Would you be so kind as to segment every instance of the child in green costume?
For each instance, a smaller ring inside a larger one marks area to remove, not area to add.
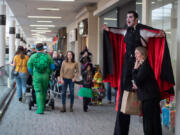
[[[92,89],[91,89],[93,84],[92,80],[93,78],[93,74],[92,69],[93,71],[93,66],[90,62],[86,67],[84,72],[82,73],[83,79],[82,81],[75,81],[75,83],[83,85],[82,89],[81,87],[80,90],[78,92],[78,96],[83,97],[83,108],[84,112],[87,112],[88,108],[88,105],[91,100],[92,97],[93,99],[93,96]]]
[[[33,85],[35,90],[36,96],[37,109],[36,113],[39,114],[43,114],[45,105],[46,95],[48,87],[49,81],[49,77],[53,69],[54,71],[55,67],[53,60],[49,54],[44,53],[43,44],[40,43],[36,45],[37,53],[33,54],[30,58],[27,65],[28,65],[28,71],[32,74],[33,78]]]

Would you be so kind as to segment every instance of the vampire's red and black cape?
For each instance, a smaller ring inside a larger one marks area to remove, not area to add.
[[[150,38],[149,40],[147,50],[148,48],[148,59],[151,66],[154,72],[155,76],[156,79],[160,89],[162,99],[169,98],[170,96],[174,96],[174,91],[173,86],[175,85],[173,73],[170,56],[166,38]],[[111,86],[113,87],[117,87],[118,89],[117,93],[116,106],[116,110],[118,110],[118,107],[121,87],[120,86],[122,69],[123,67],[124,57],[126,45],[124,42],[124,36],[110,32],[108,32],[104,31],[103,44],[103,53],[104,53],[103,57],[104,61],[103,68],[104,81],[106,82],[110,82]],[[142,25],[141,29],[145,29],[145,30],[157,33],[160,31],[149,27]]]

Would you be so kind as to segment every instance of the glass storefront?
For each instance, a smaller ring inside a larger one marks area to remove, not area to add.
[[[149,24],[153,27],[164,30],[166,33],[166,34],[168,41],[171,57],[174,71],[176,71],[176,58],[177,54],[176,51],[177,45],[176,41],[177,23],[177,2],[178,4],[177,0],[150,0],[149,7],[150,5],[150,14],[151,18]]]
[[[141,23],[142,23],[142,0],[136,0],[136,12],[138,13],[139,17],[137,18],[139,18],[138,22]]]
[[[177,11],[178,1],[176,0],[150,0],[148,6],[150,7],[148,7],[150,11],[148,16],[150,17],[149,21],[151,21],[149,23],[152,27],[164,30],[165,31],[168,43],[168,45],[170,52],[174,75],[176,78],[176,68],[177,46],[177,35],[176,37],[177,29]],[[175,121],[175,111],[176,113],[175,104],[175,99],[173,98],[168,100],[171,102],[169,103],[167,103],[167,99],[164,103],[162,100],[162,121],[163,125],[174,131]]]
[[[116,9],[113,10],[107,13],[102,16],[101,17],[101,24],[105,24],[109,27],[117,27],[118,26],[118,22],[117,19],[118,21],[117,14],[118,10]]]

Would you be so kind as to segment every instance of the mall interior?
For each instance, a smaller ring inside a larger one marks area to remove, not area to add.
[[[75,55],[75,61],[80,65],[80,54],[86,47],[92,54],[92,65],[100,65],[101,69],[103,70],[103,42],[103,32],[102,25],[105,24],[109,27],[126,28],[126,16],[128,11],[135,11],[139,14],[138,22],[164,31],[167,39],[175,81],[174,92],[175,90],[175,96],[161,101],[161,115],[163,135],[180,135],[180,80],[180,52],[180,0],[0,0],[0,135],[42,135],[59,135],[112,135],[113,133],[116,117],[115,104],[107,105],[105,96],[102,106],[90,106],[90,110],[88,114],[84,114],[81,109],[82,100],[81,102],[75,94],[75,101],[77,104],[74,108],[74,112],[65,114],[60,113],[59,109],[61,105],[61,99],[57,98],[55,100],[55,110],[47,110],[44,115],[36,115],[34,110],[29,111],[27,103],[19,103],[16,98],[16,89],[11,87],[11,72],[12,68],[10,64],[13,60],[18,46],[22,46],[28,50],[31,50],[38,43],[43,43],[46,52],[51,52],[56,51],[65,55],[67,51],[73,51]],[[138,116],[132,116],[129,135],[143,135],[142,122],[142,118]],[[78,91],[79,86],[75,86]],[[112,95],[114,96],[114,91],[112,91]]]

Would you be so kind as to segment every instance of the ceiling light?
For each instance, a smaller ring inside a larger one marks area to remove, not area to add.
[[[55,25],[29,25],[32,27],[55,27]]]
[[[155,4],[154,0],[152,3],[153,4]]]
[[[36,21],[39,23],[52,23],[52,21]]]
[[[61,19],[63,17],[53,16],[28,16],[28,18],[42,18],[55,19]]]
[[[44,30],[48,30],[48,28],[37,28],[35,29]]]
[[[31,34],[34,36],[39,36],[41,34],[33,33],[35,34]]]
[[[104,20],[117,21],[117,18],[104,18]]]
[[[48,32],[42,32],[44,31],[40,32],[41,31],[35,33],[42,34],[46,34]]]
[[[57,8],[37,8],[38,10],[49,11],[59,11],[61,9]]]
[[[31,30],[31,32],[51,32],[51,30]]]

